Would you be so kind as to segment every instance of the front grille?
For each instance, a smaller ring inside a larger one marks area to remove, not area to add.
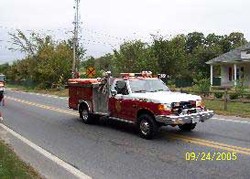
[[[196,108],[196,101],[181,101],[183,102],[176,103],[172,103],[172,112],[173,114],[180,115],[183,111],[184,110],[189,112],[187,113],[196,113],[196,110],[193,108]],[[191,110],[188,110],[189,109]]]

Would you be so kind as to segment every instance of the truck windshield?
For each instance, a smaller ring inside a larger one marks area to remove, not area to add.
[[[165,91],[169,91],[169,89],[164,83],[164,82],[159,79],[130,79],[129,82],[130,87],[133,93],[142,92],[150,92]]]

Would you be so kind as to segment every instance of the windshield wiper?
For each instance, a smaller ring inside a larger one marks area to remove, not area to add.
[[[149,92],[157,92],[159,90],[152,90]]]
[[[133,92],[138,93],[143,93],[141,92],[145,93],[147,91],[145,90],[137,90]]]
[[[163,91],[167,91],[163,89],[158,89],[156,90],[152,90],[149,92],[154,92]]]
[[[156,91],[168,91],[170,90],[164,89],[159,89]]]

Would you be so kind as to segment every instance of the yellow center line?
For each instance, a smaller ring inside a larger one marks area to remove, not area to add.
[[[62,109],[51,106],[43,105],[41,104],[28,101],[19,99],[17,98],[9,97],[5,97],[8,99],[18,102],[32,106],[34,106],[45,109],[52,111],[57,112],[68,114],[77,116],[79,115],[74,112],[72,112]]]
[[[188,143],[192,143],[195,144],[212,148],[219,149],[232,152],[236,152],[241,154],[248,155],[250,156],[250,148],[246,148],[222,143],[209,140],[202,139],[198,138],[185,136],[178,134],[169,134],[168,136],[173,139],[180,140]],[[78,116],[76,113],[65,110],[51,106],[44,105],[37,103],[32,102],[11,97],[7,97],[7,99],[8,99],[25,104],[32,106],[34,106],[45,109],[53,111],[71,115]]]
[[[198,138],[190,137],[177,134],[171,134],[169,135],[173,138],[176,138],[188,140],[195,140],[195,141],[204,143],[213,145],[217,145],[223,147],[231,148],[233,149],[240,150],[248,152],[250,152],[250,148],[246,148],[237,146],[229,145],[230,144],[221,143],[209,140],[206,140]]]
[[[236,152],[240,154],[249,155],[250,157],[250,152],[246,151],[250,149],[247,148],[244,148],[236,146],[234,146],[216,142],[218,144],[213,144],[212,141],[210,141],[204,142],[204,140],[202,141],[197,138],[186,138],[183,136],[171,136],[170,134],[170,138],[183,141],[189,143],[191,143],[212,148],[219,149],[231,152]],[[238,149],[236,148],[241,148],[245,150]]]

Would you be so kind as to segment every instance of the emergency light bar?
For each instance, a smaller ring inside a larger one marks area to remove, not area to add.
[[[120,73],[120,74],[122,78],[137,77],[147,77],[151,78],[152,76],[152,72],[150,71],[143,71],[140,73]]]
[[[152,77],[152,72],[150,71],[142,71],[142,73],[141,73],[143,77]]]

